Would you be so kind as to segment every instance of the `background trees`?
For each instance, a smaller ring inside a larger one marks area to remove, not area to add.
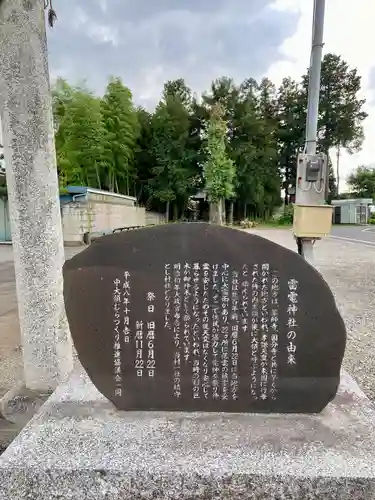
[[[353,194],[361,198],[375,198],[375,167],[365,166],[359,166],[349,177],[347,181],[350,187]]]
[[[53,91],[54,116],[56,133],[57,162],[60,185],[74,184],[102,188],[103,182],[104,140],[105,131],[101,109],[101,102],[99,98],[94,96],[85,87],[70,87],[68,83],[59,79]]]
[[[297,155],[304,147],[308,72],[298,82],[286,77],[278,88],[266,77],[259,82],[250,77],[239,83],[225,76],[212,82],[210,89],[200,96],[194,95],[183,79],[166,82],[161,94],[161,99],[153,112],[134,106],[131,92],[119,78],[111,78],[103,97],[94,96],[84,85],[73,86],[59,78],[53,89],[53,100],[58,168],[61,185],[81,184],[134,196],[148,208],[166,212],[168,218],[177,219],[185,214],[191,196],[204,188],[212,203],[220,207],[220,218],[268,217],[280,203],[281,188],[294,187]],[[351,153],[360,150],[363,140],[363,122],[367,115],[363,110],[364,101],[358,98],[362,78],[338,55],[328,54],[323,58],[318,133],[318,148],[326,153],[335,148],[345,149]],[[365,169],[354,174],[349,181],[357,193],[369,192],[370,173]],[[336,193],[335,177],[331,166],[330,184],[331,196]]]

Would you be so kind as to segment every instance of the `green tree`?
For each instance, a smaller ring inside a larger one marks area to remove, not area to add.
[[[183,132],[184,150],[183,160],[180,163],[184,170],[184,178],[188,179],[185,191],[179,189],[174,204],[174,218],[177,219],[177,212],[183,216],[188,206],[189,197],[197,192],[202,186],[202,158],[200,152],[202,142],[201,135],[203,129],[202,125],[202,121],[207,114],[207,112],[202,105],[198,103],[196,97],[192,95],[192,91],[186,84],[184,79],[181,78],[176,80],[166,82],[162,94],[164,102],[171,104],[174,102],[179,103],[174,109],[184,110],[182,114],[184,122],[186,126],[186,117],[188,117],[188,125],[187,136]]]
[[[225,111],[223,107],[219,104],[214,104],[208,124],[205,150],[207,157],[203,169],[206,190],[209,198],[210,206],[210,221],[220,224],[223,224],[223,206],[225,199],[232,198],[234,191],[235,167],[227,152],[226,144],[227,130],[227,123],[223,118]]]
[[[321,75],[321,85],[319,111],[319,143],[323,151],[328,154],[330,148],[339,146],[347,149],[349,153],[357,152],[361,147],[364,139],[363,132],[363,122],[367,115],[363,110],[365,100],[358,98],[358,94],[361,89],[361,78],[356,68],[350,69],[348,63],[343,60],[341,56],[329,53],[325,55],[322,62]],[[306,89],[306,76],[303,84]]]
[[[241,217],[247,217],[248,213],[248,206],[253,205],[261,194],[261,178],[259,174],[257,159],[257,146],[256,142],[259,135],[260,127],[260,115],[257,96],[259,86],[254,80],[248,79],[243,82],[240,86],[238,99],[236,105],[233,122],[233,136],[231,142],[231,156],[236,166],[235,186],[236,200],[238,205],[237,210],[237,214]],[[232,223],[234,205],[232,200],[230,211],[229,219]]]
[[[190,123],[188,143],[189,153],[190,151],[191,167],[195,172],[196,181],[195,183],[196,191],[203,189],[204,185],[203,172],[203,164],[206,158],[204,149],[202,148],[203,142],[203,136],[209,116],[209,113],[206,107],[194,97],[191,104]]]
[[[172,206],[174,220],[183,215],[189,203],[189,197],[206,186],[211,202],[211,218],[223,219],[223,209],[229,208],[229,220],[242,217],[268,217],[280,203],[281,187],[295,186],[297,155],[304,148],[307,99],[308,73],[298,82],[286,77],[277,90],[269,79],[263,78],[258,84],[251,76],[238,85],[228,76],[213,81],[208,92],[199,97],[193,94],[182,78],[165,82],[160,102],[153,112],[134,108],[130,90],[117,78],[112,78],[101,101],[82,85],[72,86],[60,78],[52,91],[58,165],[61,184],[84,184],[126,194],[134,194],[146,207],[155,210],[166,210],[168,218]],[[318,130],[318,149],[328,154],[332,148],[345,148],[350,152],[359,151],[363,140],[363,121],[367,116],[363,109],[364,101],[358,98],[361,81],[356,69],[351,69],[339,55],[327,54],[323,59]],[[329,181],[331,199],[337,192],[335,176],[329,161],[330,174]],[[357,192],[365,192],[367,188],[357,188]]]
[[[353,173],[351,173],[347,180],[348,185],[350,186],[353,193],[356,197],[363,198],[375,198],[375,166],[362,166],[364,165],[358,167]]]
[[[280,194],[281,184],[280,169],[278,159],[278,137],[277,133],[278,121],[277,91],[273,83],[269,79],[263,78],[259,86],[259,132],[257,140],[257,159],[259,174],[258,174],[261,179],[262,191],[262,195],[254,208],[257,215],[264,219],[270,217],[275,207],[281,204]]]
[[[186,84],[183,78],[179,78],[181,79],[167,81],[164,85],[162,97],[165,103],[169,97],[176,99],[182,103],[188,110],[192,103],[192,93],[190,88]]]
[[[230,159],[235,160],[235,155],[233,149],[233,141],[235,133],[235,118],[239,97],[239,88],[231,77],[223,76],[212,81],[209,92],[202,93],[202,106],[206,113],[206,121],[209,119],[211,111],[215,105],[220,105],[226,125],[227,130],[225,138],[226,151]],[[233,181],[233,190],[232,195],[229,200],[229,223],[233,223],[233,210],[235,201],[237,197],[236,189],[237,185],[236,180]],[[226,207],[224,202],[223,211],[223,222],[225,219]],[[213,210],[214,205],[211,205],[211,210]]]
[[[149,191],[149,183],[153,177],[152,169],[155,165],[155,159],[152,150],[150,146],[153,138],[152,123],[152,114],[140,106],[137,110],[137,114],[139,126],[139,132],[136,143],[134,161],[134,166],[136,178],[136,191],[135,196],[137,197],[138,201],[143,203],[147,209],[154,208],[152,202],[152,197]]]
[[[166,217],[169,221],[170,213],[170,204],[174,201],[174,218],[177,219],[179,210],[179,200],[188,200],[188,193],[191,186],[192,174],[190,168],[190,159],[187,145],[189,136],[190,120],[189,112],[179,96],[172,95],[167,93],[164,100],[160,101],[151,120],[152,132],[152,139],[150,145],[155,164],[151,171],[152,177],[149,181],[149,191],[152,197],[166,205]]]
[[[94,96],[86,89],[77,87],[73,88],[63,81],[59,81],[53,95],[55,119],[57,124],[56,141],[57,162],[60,182],[61,185],[73,184],[101,188],[101,176],[104,159],[104,148],[103,144],[104,130],[100,106],[100,99]]]
[[[288,196],[287,191],[289,186],[295,186],[296,176],[297,155],[303,149],[305,138],[307,96],[303,92],[302,86],[290,78],[285,78],[278,89],[277,94],[277,118],[278,122],[276,131],[278,148],[279,169],[283,176],[283,186],[285,190],[285,204],[288,204]]]
[[[258,85],[255,80],[248,78],[240,85],[235,110],[233,124],[233,135],[230,144],[231,156],[236,166],[236,177],[235,184],[237,207],[237,215],[245,218],[249,216],[267,218],[280,202],[280,180],[277,150],[277,105],[275,88],[269,80],[265,79]]]
[[[322,60],[317,146],[318,151],[322,151],[329,156],[330,149],[334,147],[344,147],[351,153],[360,150],[363,140],[363,121],[367,115],[363,110],[364,100],[357,98],[361,87],[361,79],[356,69],[350,69],[348,64],[339,55],[331,54],[326,54]],[[309,72],[307,71],[300,84],[290,79],[284,79],[278,91],[278,139],[280,166],[284,175],[284,188],[295,186],[296,174],[296,163],[298,153],[304,149],[308,86],[308,78]],[[330,170],[330,186],[331,194],[337,191],[335,177]]]
[[[54,84],[51,89],[53,114],[54,126],[56,132],[59,128],[62,120],[65,114],[67,107],[74,97],[77,88],[70,85],[64,78],[58,78]]]
[[[329,178],[329,184],[328,189],[329,187],[328,198],[328,202],[330,202],[334,199],[336,199],[338,195],[337,182],[334,171],[332,163],[330,158],[328,158]]]
[[[106,186],[109,191],[114,191],[128,195],[134,194],[134,188],[136,177],[136,173],[134,169],[134,156],[136,149],[136,144],[139,132],[139,126],[137,113],[133,105],[131,92],[122,82],[120,78],[111,78],[102,101],[101,109],[106,132],[105,137],[106,183]]]
[[[236,106],[238,100],[239,90],[233,79],[224,76],[214,80],[211,84],[210,91],[203,94],[202,99],[203,103],[209,111],[217,104],[220,104],[223,114],[223,118],[227,124],[227,140],[230,140],[233,134],[233,120]]]
[[[352,69],[339,55],[329,53],[325,55],[322,62],[320,104],[318,127],[319,149],[326,153],[329,159],[330,148],[345,148],[350,154],[359,151],[364,140],[363,123],[368,114],[362,110],[366,100],[357,98],[361,88],[361,78],[356,68]],[[337,195],[336,179],[334,175],[332,165],[329,164],[330,171],[329,184],[330,191],[329,199]]]
[[[263,118],[271,125],[270,129],[273,135],[276,129],[277,123],[277,96],[276,89],[273,83],[267,78],[263,78],[260,83],[258,89],[258,99],[261,113]]]

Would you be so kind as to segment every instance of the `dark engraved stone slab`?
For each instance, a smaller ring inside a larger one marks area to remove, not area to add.
[[[183,223],[142,229],[102,237],[86,250],[66,262],[64,269],[64,297],[72,336],[80,361],[98,390],[120,409],[243,412],[320,412],[336,395],[346,340],[345,327],[329,288],[320,274],[297,254],[266,239],[237,230],[201,223]]]

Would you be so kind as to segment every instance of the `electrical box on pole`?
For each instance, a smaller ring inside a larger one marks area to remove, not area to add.
[[[322,153],[310,154],[302,153],[298,155],[297,162],[296,191],[296,196],[295,200],[296,204],[324,204],[326,196],[326,186],[328,182],[328,168],[326,155]]]
[[[302,153],[298,155],[297,164],[296,193],[294,212],[294,220],[293,227],[294,235],[298,238],[318,239],[329,234],[331,230],[332,222],[332,207],[325,204],[326,198],[326,189],[329,181],[327,156],[322,153],[310,154]]]
[[[317,147],[321,66],[323,43],[323,34],[325,7],[325,0],[314,0],[311,53],[309,75],[307,111],[306,124],[306,137],[304,153],[298,156],[297,164],[296,193],[294,209],[293,228],[297,243],[298,253],[311,262],[313,262],[313,247],[315,240],[320,238],[330,233],[332,221],[332,207],[325,204],[328,182],[327,158],[324,154],[316,153]]]

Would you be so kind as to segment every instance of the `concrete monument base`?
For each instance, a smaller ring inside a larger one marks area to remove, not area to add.
[[[36,500],[71,499],[109,500],[162,499],[330,499],[344,500],[375,499],[375,409],[348,374],[343,374],[337,398],[319,415],[281,415],[194,413],[119,412],[98,392],[83,373],[75,373],[68,383],[60,386],[0,458],[0,500],[17,500],[31,498]]]

